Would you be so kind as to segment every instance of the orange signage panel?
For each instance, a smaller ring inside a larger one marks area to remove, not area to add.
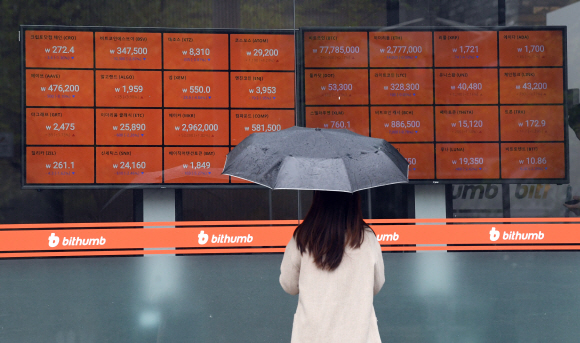
[[[398,144],[396,143],[392,145],[405,157],[409,164],[409,173],[408,175],[410,180],[429,179],[435,179],[435,174],[434,163],[435,159],[434,152],[434,144]]]
[[[369,32],[370,68],[381,67],[393,68],[416,67],[432,67],[432,42],[433,32]]]
[[[225,164],[226,156],[229,151],[228,147],[166,147],[164,150],[164,183],[229,183],[229,176],[220,174]]]
[[[525,106],[522,105],[518,106],[500,106],[501,133],[501,139],[504,141],[564,141],[564,109],[563,105],[545,105]]]
[[[368,70],[352,70],[336,69],[334,70],[320,69],[305,70],[305,105],[368,105]]]
[[[95,32],[95,50],[96,68],[113,69],[162,69],[162,51],[161,33],[127,32]]]
[[[498,78],[496,69],[441,69],[436,71],[435,76],[435,104],[498,104]]]
[[[245,138],[253,133],[278,131],[295,126],[295,110],[231,110],[231,145],[237,145]]]
[[[369,136],[369,116],[368,107],[306,107],[306,127],[315,128],[346,129],[365,136]]]
[[[295,67],[294,34],[283,35],[275,34],[230,34],[230,66],[231,70],[260,70],[283,71],[294,71]]]
[[[495,143],[453,143],[451,144],[436,144],[436,177],[439,179],[499,179],[499,144]]]
[[[438,106],[435,108],[436,136],[436,141],[442,142],[453,141],[459,142],[476,141],[499,141],[498,118],[498,110],[497,106]]]
[[[182,33],[163,33],[163,59],[164,69],[214,70],[228,70],[228,34]]]
[[[499,31],[499,66],[516,67],[528,66],[532,67],[557,66],[563,66],[563,41],[562,32],[558,30],[549,30],[543,31],[540,30],[536,31]]]
[[[26,144],[31,145],[94,145],[94,110],[90,108],[27,108],[26,113]]]
[[[407,105],[433,104],[433,71],[429,69],[379,69],[377,70],[372,70],[370,83],[371,89],[371,104],[376,105],[389,104],[398,105],[409,104]]]
[[[216,72],[202,71],[198,72],[166,71],[164,74],[164,107],[176,107],[187,108],[198,107],[221,108],[227,108],[229,103],[228,92],[228,72]]]
[[[345,68],[368,67],[367,38],[367,32],[304,32],[304,61],[306,68]]]
[[[563,142],[561,143],[501,143],[501,170],[503,179],[557,179],[565,177],[565,147]]]
[[[180,145],[184,146],[201,145],[229,145],[229,111],[220,109],[164,109],[164,145]]]
[[[97,145],[162,145],[162,120],[161,109],[97,109],[96,114],[96,123]]]
[[[46,147],[30,146],[26,148],[26,184],[71,184],[84,183],[82,184],[94,183],[94,147]]]
[[[377,138],[382,138],[389,142],[433,142],[433,106],[386,106],[384,107],[371,107],[371,136]]]
[[[434,33],[434,45],[435,67],[493,67],[498,65],[497,50],[497,31],[438,31]]]
[[[135,183],[139,184],[150,183],[162,183],[162,147],[96,147],[96,177],[97,183],[104,184],[127,183]]]
[[[162,101],[161,71],[135,71],[113,70],[96,70],[96,107],[161,107]]]
[[[93,32],[69,31],[26,31],[25,40],[25,66],[29,68],[93,68]]]
[[[550,103],[557,104],[562,104],[564,101],[564,95],[563,68],[515,68],[513,69],[505,68],[500,69],[500,102],[503,104],[546,104]]]
[[[92,70],[57,70],[35,69],[28,69],[26,72],[26,106],[78,107],[89,107],[94,105],[94,75]]]
[[[231,72],[231,108],[295,108],[295,94],[294,73],[288,72]]]

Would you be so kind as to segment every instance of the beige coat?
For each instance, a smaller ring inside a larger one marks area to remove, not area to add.
[[[309,254],[301,255],[293,237],[286,248],[281,266],[280,284],[285,291],[292,295],[299,294],[298,304],[294,319],[291,343],[303,343],[307,342],[320,343],[328,342],[333,343],[343,342],[348,343],[381,343],[373,303],[373,296],[379,292],[384,282],[384,265],[379,243],[373,232],[366,230],[363,244],[357,249],[347,248],[340,265],[333,271],[324,271],[318,268]]]

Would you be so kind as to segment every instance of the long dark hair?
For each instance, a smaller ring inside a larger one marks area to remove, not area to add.
[[[295,230],[293,236],[301,253],[307,252],[313,256],[315,264],[321,269],[332,271],[340,265],[346,247],[358,248],[363,243],[366,224],[363,219],[359,193],[353,193],[321,191],[315,191],[311,207],[303,222]]]

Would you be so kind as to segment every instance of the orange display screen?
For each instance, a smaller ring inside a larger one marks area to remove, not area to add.
[[[172,71],[164,73],[164,107],[199,108],[197,107],[214,108],[227,108],[229,103],[228,90],[228,72],[193,72]]]
[[[546,31],[537,30],[539,31],[499,31],[499,65],[507,67],[517,67],[528,66],[532,67],[551,66],[563,66],[564,61],[563,56],[563,41],[562,32],[554,30]]]
[[[162,141],[162,118],[160,109],[98,109],[96,113],[96,129],[97,145],[161,145]]]
[[[230,38],[231,70],[261,70],[284,71],[294,71],[295,67],[294,35],[256,34],[232,34]]]
[[[499,179],[499,144],[493,143],[454,143],[452,144],[436,144],[436,157],[437,165],[436,170],[438,179]]]
[[[229,176],[220,174],[225,164],[226,156],[229,151],[228,147],[214,147],[210,148],[202,147],[189,147],[185,148],[169,147],[164,148],[165,170],[164,175],[165,183],[229,183]]]
[[[498,104],[498,81],[497,70],[493,69],[440,69],[435,72],[435,104]]]
[[[434,45],[435,67],[492,67],[498,65],[497,40],[497,31],[437,31],[434,36]]]
[[[163,57],[164,69],[179,69],[183,70],[187,69],[200,70],[228,70],[228,34],[176,33],[163,33]]]
[[[564,100],[564,91],[563,72],[562,68],[503,68],[500,73],[500,102],[503,104],[561,104]]]
[[[305,72],[305,83],[304,87],[305,91],[305,105],[367,105],[369,96],[368,92],[369,88],[368,83],[368,70],[338,69],[329,70],[325,69],[310,69]]]
[[[373,70],[371,74],[371,105],[378,105],[386,104],[393,105],[414,104],[412,105],[433,104],[433,75],[432,70],[426,69],[380,69],[378,70]]]
[[[369,32],[369,39],[370,63],[371,68],[382,67],[391,68],[418,67],[432,67],[433,63],[432,58],[432,32]]]
[[[409,175],[408,173],[409,180],[433,179],[435,178],[434,161],[434,144],[399,144],[395,143],[393,145],[405,158],[409,164]]]
[[[94,149],[91,147],[56,147],[28,146],[26,150],[26,183],[31,184],[87,184],[94,183]]]
[[[433,142],[433,106],[386,106],[384,107],[371,107],[371,136],[377,138],[382,138],[389,142]]]
[[[96,182],[102,184],[113,184],[117,183],[126,184],[134,183],[138,184],[151,183],[162,183],[162,147],[96,147]]]
[[[295,31],[291,30],[154,29],[86,27],[48,27],[21,26],[22,78],[23,161],[23,188],[78,188],[89,187],[119,188],[127,185],[182,186],[241,183],[239,179],[221,175],[228,152],[252,133],[279,131],[296,125]],[[366,44],[361,51],[366,54]]]
[[[501,150],[502,154],[501,165],[502,178],[513,179],[533,178],[544,179],[556,179],[565,177],[565,148],[564,143],[501,143]]]
[[[93,68],[93,32],[68,31],[66,32],[44,31],[28,31],[25,37],[26,50],[25,53],[25,65],[29,68]]]
[[[161,33],[127,32],[95,32],[95,56],[96,68],[115,69],[161,69],[162,53]]]
[[[558,115],[564,111],[563,105],[529,106],[518,105],[520,106],[500,106],[501,136],[502,140],[507,141],[564,141],[564,118]]]
[[[306,127],[317,128],[340,129],[346,129],[365,136],[369,136],[369,116],[367,107],[306,107]]]
[[[304,64],[306,68],[345,68],[368,67],[368,53],[367,32],[305,32],[303,37],[304,41]]]
[[[27,108],[26,113],[26,144],[31,145],[94,145],[94,109],[80,108]]]
[[[435,106],[436,140],[440,142],[493,141],[498,141],[499,137],[498,126],[498,106]]]
[[[232,72],[230,77],[231,87],[231,108],[294,108],[295,101],[294,84],[294,73],[284,72]]]
[[[94,75],[92,70],[70,70],[26,69],[26,106],[76,107],[94,106]]]
[[[294,110],[231,110],[231,145],[237,145],[245,138],[253,133],[266,132],[271,132],[283,130],[291,127],[295,125],[295,115]]]

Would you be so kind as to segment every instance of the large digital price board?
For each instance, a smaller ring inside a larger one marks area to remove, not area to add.
[[[227,153],[244,138],[255,132],[278,131],[295,125],[295,39],[293,30],[189,30],[76,27],[21,26],[22,69],[23,163],[23,188],[124,187],[129,184],[147,187],[184,187],[206,185],[244,184],[243,180],[221,175]]]
[[[453,28],[384,30],[364,28],[308,28],[300,29],[298,67],[300,111],[301,124],[310,127],[348,129],[360,134],[384,139],[392,143],[410,163],[409,179],[413,183],[506,183],[525,182],[564,183],[569,181],[566,118],[566,27],[510,28],[483,28],[479,30]]]

